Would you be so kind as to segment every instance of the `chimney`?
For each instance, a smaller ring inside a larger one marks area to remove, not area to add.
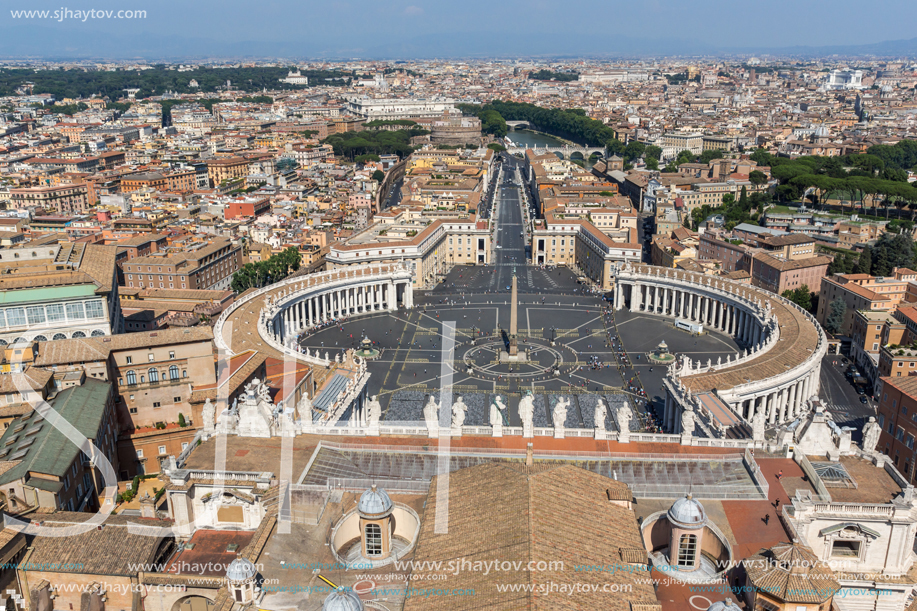
[[[525,463],[527,467],[532,467],[534,462],[533,453],[533,443],[527,443],[526,456],[526,463]]]

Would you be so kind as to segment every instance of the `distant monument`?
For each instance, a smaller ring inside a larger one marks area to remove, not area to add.
[[[514,273],[512,279],[511,302],[510,330],[509,347],[509,354],[512,358],[518,355],[517,337],[518,327],[517,301],[518,297],[517,290],[517,279],[514,268]]]
[[[510,323],[509,334],[508,351],[501,351],[500,360],[510,362],[523,362],[527,361],[527,356],[525,351],[519,351],[517,339],[518,331],[518,293],[517,278],[514,267],[512,281]]]

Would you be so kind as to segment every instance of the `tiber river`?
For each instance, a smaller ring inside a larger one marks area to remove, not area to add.
[[[514,144],[527,147],[535,145],[542,147],[546,145],[551,146],[564,146],[564,141],[554,137],[545,133],[524,129],[522,130],[509,130],[507,136]],[[593,163],[586,159],[586,165],[587,169],[592,167]]]

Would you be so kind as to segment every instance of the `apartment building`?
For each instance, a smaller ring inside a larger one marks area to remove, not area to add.
[[[0,501],[5,501],[8,512],[16,514],[37,509],[77,511],[97,511],[101,506],[101,497],[106,485],[101,475],[102,459],[107,460],[117,474],[119,465],[116,447],[118,430],[113,394],[109,382],[88,378],[83,384],[66,389],[49,401],[50,407],[93,444],[88,453],[84,452],[57,427],[50,425],[38,411],[31,411],[17,418],[4,432],[0,440],[0,457],[10,468],[0,474]]]
[[[535,221],[532,242],[532,262],[537,265],[558,265],[578,267],[584,275],[601,287],[607,289],[613,286],[612,268],[614,263],[626,261],[639,261],[642,253],[642,244],[639,240],[636,228],[625,228],[615,233],[613,238],[607,229],[603,231],[588,220],[574,215],[548,213],[543,220]]]
[[[778,294],[805,286],[813,293],[818,293],[821,287],[821,280],[825,277],[832,258],[825,256],[811,256],[790,259],[765,253],[753,253],[750,258],[749,272],[752,285]]]
[[[698,255],[698,249],[699,243],[698,234],[684,227],[679,227],[665,235],[658,234],[653,236],[651,251],[651,260],[653,265],[675,268],[684,261],[696,259]]]
[[[244,218],[254,218],[261,215],[269,213],[271,210],[270,198],[266,197],[258,197],[242,196],[231,199],[227,202],[223,210],[224,218],[228,220]]]
[[[347,100],[346,109],[352,114],[368,121],[377,120],[410,119],[425,117],[439,117],[448,112],[455,111],[454,100],[446,98],[431,98],[427,99],[419,98],[392,99],[361,97],[353,97]]]
[[[170,172],[145,172],[121,177],[121,190],[125,193],[131,193],[145,189],[149,189],[173,191],[194,191],[197,187],[197,177],[194,169],[188,169]]]
[[[876,449],[889,457],[892,462],[910,484],[915,484],[915,464],[917,457],[915,446],[915,438],[917,438],[917,376],[895,376],[893,377],[882,377],[876,392],[878,397],[877,420],[882,430]]]
[[[327,270],[371,263],[389,263],[403,261],[415,271],[414,284],[419,287],[432,285],[438,276],[444,275],[455,264],[483,265],[489,263],[491,238],[488,221],[477,221],[473,215],[465,213],[453,213],[452,218],[438,219],[428,223],[407,221],[408,209],[390,209],[375,217],[376,223],[353,237],[345,244],[332,244],[325,258]]]
[[[667,132],[662,135],[661,142],[657,145],[663,148],[663,158],[673,158],[677,156],[680,151],[687,150],[695,155],[699,155],[703,152],[704,142],[704,137],[702,133],[698,132]]]
[[[891,277],[876,277],[865,274],[837,274],[822,278],[820,296],[816,317],[823,326],[831,310],[831,303],[839,299],[845,303],[846,309],[844,321],[839,334],[846,336],[850,334],[854,313],[859,310],[893,312],[904,299],[910,280],[902,279],[909,276],[910,270],[900,271],[897,267]]]
[[[745,255],[748,248],[741,239],[727,239],[724,235],[713,232],[705,232],[699,236],[698,251],[698,259],[707,260],[714,260],[719,262],[722,273],[730,273],[738,271],[747,271],[744,265]]]
[[[163,252],[159,252],[129,260],[121,266],[124,285],[131,288],[189,289],[228,290],[233,275],[243,264],[242,247],[224,238],[217,238],[209,242],[197,241]]]
[[[248,160],[240,157],[231,157],[206,160],[209,181],[212,187],[217,187],[226,181],[244,177],[248,175]]]
[[[209,325],[124,334],[111,342],[109,360],[110,374],[119,391],[117,407],[122,433],[117,444],[121,468],[120,478],[126,479],[136,474],[160,472],[160,462],[170,455],[177,456],[192,442],[200,423],[199,405],[192,405],[192,395],[194,387],[205,387],[216,384],[216,370],[213,352],[213,332]]]
[[[88,206],[88,193],[86,184],[66,183],[58,186],[15,188],[10,190],[10,208],[25,209],[31,207],[39,207],[49,211],[53,211],[61,215],[72,215],[85,213]]]

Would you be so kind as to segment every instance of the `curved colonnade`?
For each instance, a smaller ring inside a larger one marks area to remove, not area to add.
[[[645,265],[623,264],[615,271],[614,307],[699,323],[734,337],[745,349],[742,354],[712,363],[682,359],[680,364],[670,366],[665,382],[666,392],[664,427],[674,433],[682,433],[682,416],[685,410],[693,411],[715,436],[722,436],[731,425],[756,422],[772,426],[791,422],[806,409],[806,402],[818,392],[821,361],[827,350],[827,339],[821,327],[810,313],[778,295],[746,285],[697,273]],[[732,415],[721,413],[717,406],[727,406]]]
[[[340,352],[334,355],[304,352],[296,341],[301,332],[346,317],[413,307],[412,271],[400,263],[345,268],[286,279],[270,286],[244,293],[220,315],[214,327],[215,344],[222,358],[252,350],[277,359],[292,358],[315,367],[317,388],[341,365]],[[361,358],[355,357],[359,365],[342,394],[335,398],[334,407],[327,422],[332,424],[354,400],[364,401],[363,391],[369,375]]]

